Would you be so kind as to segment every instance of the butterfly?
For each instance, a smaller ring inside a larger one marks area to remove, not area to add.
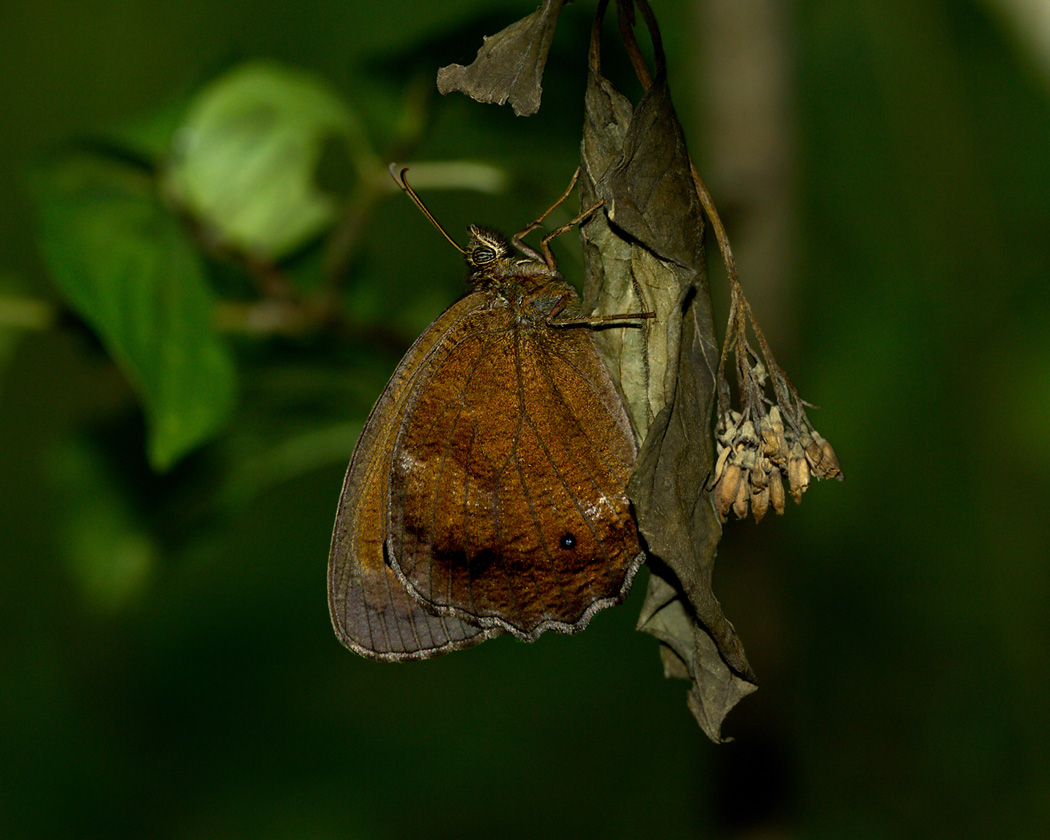
[[[592,333],[594,327],[651,317],[651,313],[587,317],[575,315],[579,297],[558,271],[548,241],[588,217],[600,204],[543,237],[539,253],[521,240],[570,194],[575,182],[549,211],[509,240],[491,229],[472,226],[464,249],[446,233],[393,165],[390,173],[437,229],[466,257],[469,292],[437,318],[406,352],[367,420],[350,461],[340,497],[330,551],[328,584],[330,615],[339,641],[360,655],[379,660],[419,660],[469,646],[504,632],[531,642],[547,629],[570,633],[583,629],[596,611],[617,604],[626,596],[643,556],[626,489],[637,455],[637,443],[620,395],[600,357]]]

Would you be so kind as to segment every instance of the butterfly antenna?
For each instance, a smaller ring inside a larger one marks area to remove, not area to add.
[[[405,174],[409,168],[402,168],[398,174],[395,163],[391,163],[389,169],[392,176],[399,187],[408,194],[417,207],[435,227],[460,253],[465,254],[465,250],[454,241],[435,218],[405,179]]]

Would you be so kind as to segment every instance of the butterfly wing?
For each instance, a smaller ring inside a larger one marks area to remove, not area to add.
[[[465,317],[446,337],[442,354],[415,383],[394,450],[390,480],[388,560],[408,589],[436,611],[480,626],[501,628],[530,641],[549,628],[569,633],[584,627],[594,612],[623,600],[642,558],[626,489],[638,450],[620,398],[586,328],[527,324],[504,302]]]
[[[499,632],[495,629],[474,626],[452,615],[434,615],[407,591],[384,560],[384,548],[391,455],[401,425],[404,407],[416,381],[427,372],[431,355],[446,341],[446,334],[461,319],[485,303],[484,295],[472,294],[452,306],[425,331],[405,355],[369,417],[356,446],[344,482],[335,523],[329,561],[329,609],[335,632],[345,646],[366,657],[384,660],[422,659],[475,644]]]

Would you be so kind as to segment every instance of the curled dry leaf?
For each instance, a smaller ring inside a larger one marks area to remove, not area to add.
[[[719,358],[704,267],[703,222],[684,139],[668,90],[658,32],[652,31],[658,72],[636,109],[601,73],[597,21],[591,43],[580,182],[583,207],[604,199],[604,208],[581,228],[585,249],[585,299],[597,312],[652,311],[656,317],[642,330],[603,331],[597,338],[623,394],[642,447],[629,492],[652,559],[650,586],[638,627],[661,640],[666,672],[692,679],[689,703],[703,730],[715,741],[721,740],[721,723],[731,707],[757,687],[742,646],[711,589],[712,564],[721,533],[717,513],[704,489],[715,460],[709,431],[716,399],[715,376]]]
[[[474,61],[468,66],[453,64],[439,69],[437,79],[438,90],[443,95],[459,90],[479,102],[501,104],[509,102],[517,116],[530,116],[539,110],[542,90],[541,83],[543,72],[561,8],[565,0],[544,0],[543,4],[533,13],[491,36],[486,37]]]
[[[692,680],[687,698],[688,705],[704,732],[714,740],[721,740],[720,731],[725,712],[732,708],[743,698],[758,689],[754,682],[735,677],[720,654],[714,639],[700,626],[674,586],[667,582],[667,575],[655,571],[650,577],[646,601],[639,619],[639,627],[659,639],[665,676]]]

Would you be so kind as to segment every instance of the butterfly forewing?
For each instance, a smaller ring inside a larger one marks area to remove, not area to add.
[[[420,374],[425,374],[435,353],[439,358],[450,326],[484,303],[483,295],[471,295],[451,307],[427,329],[405,356],[369,418],[356,447],[344,483],[335,524],[329,562],[329,608],[336,634],[347,647],[366,657],[391,660],[424,658],[475,644],[499,631],[475,626],[451,615],[439,616],[426,609],[419,599],[408,592],[384,559],[391,456],[401,423],[404,404]]]
[[[586,328],[553,327],[542,320],[525,318],[505,301],[493,299],[489,307],[472,312],[445,335],[429,369],[412,383],[391,461],[388,512],[388,559],[408,590],[436,612],[531,639],[546,629],[579,630],[596,610],[617,603],[624,596],[640,560],[638,540],[625,490],[636,455],[634,439],[621,401]]]

